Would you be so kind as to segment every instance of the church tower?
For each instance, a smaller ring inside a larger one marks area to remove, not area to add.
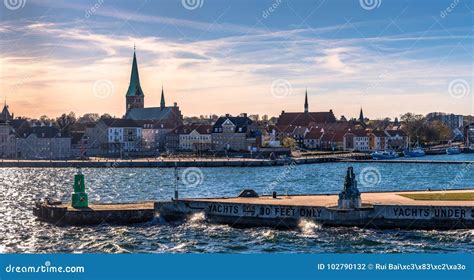
[[[135,46],[134,51],[133,58],[131,75],[129,87],[126,94],[126,112],[133,108],[144,108],[144,97],[145,97],[140,85],[138,69],[136,56],[135,51]]]
[[[308,104],[307,89],[306,88],[305,97],[304,112],[304,113],[308,113],[308,109],[309,105]]]

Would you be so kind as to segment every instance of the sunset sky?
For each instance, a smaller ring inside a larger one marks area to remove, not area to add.
[[[0,99],[6,99],[16,116],[38,117],[45,114],[52,117],[72,111],[79,115],[92,112],[123,116],[125,107],[125,95],[130,77],[131,63],[135,43],[142,88],[145,94],[145,107],[159,106],[161,88],[163,84],[167,103],[177,102],[185,116],[232,113],[267,114],[275,117],[282,111],[302,111],[306,87],[309,95],[310,111],[326,111],[332,108],[336,116],[357,117],[361,106],[368,118],[395,117],[409,111],[423,114],[434,111],[474,115],[473,95],[474,17],[474,1],[456,0],[443,1],[373,0],[281,1],[238,0],[230,1],[218,0],[114,1],[108,0],[84,1],[6,0],[0,3]]]

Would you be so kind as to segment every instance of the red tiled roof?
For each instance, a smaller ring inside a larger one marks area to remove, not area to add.
[[[337,121],[332,111],[328,112],[310,112],[306,113],[302,112],[292,112],[288,113],[284,112],[280,115],[277,124],[279,126],[285,126],[289,125],[298,126],[308,126],[311,122],[320,123],[333,123]]]

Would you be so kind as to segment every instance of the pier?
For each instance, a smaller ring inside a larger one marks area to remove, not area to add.
[[[71,202],[53,202],[46,200],[36,202],[33,213],[39,220],[59,224],[84,225],[106,223],[117,223],[124,224],[150,222],[157,215],[168,221],[181,220],[196,214],[202,214],[208,222],[226,224],[237,227],[255,227],[264,226],[287,229],[297,228],[303,220],[324,226],[343,226],[367,228],[430,229],[474,229],[474,189],[460,190],[427,191],[379,192],[360,193],[357,187],[356,177],[351,166],[349,166],[342,191],[338,194],[292,195],[278,195],[275,191],[271,196],[261,195],[250,189],[244,190],[237,197],[205,198],[179,198],[178,190],[175,191],[175,197],[169,201],[105,204],[89,204],[84,185],[84,176],[80,171],[75,175],[74,190]]]

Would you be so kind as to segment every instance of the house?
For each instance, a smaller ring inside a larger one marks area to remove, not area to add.
[[[0,158],[15,158],[16,155],[15,150],[15,135],[12,133],[13,131],[12,127],[8,123],[4,121],[0,121]]]
[[[343,144],[344,150],[353,151],[370,151],[369,142],[369,136],[367,131],[365,130],[359,130],[355,129],[349,131],[344,134],[343,139]]]
[[[100,153],[104,155],[115,156],[121,156],[119,157],[135,154],[141,151],[142,139],[142,126],[135,121],[128,119],[122,119],[113,118],[109,119],[100,119],[96,126],[93,133],[94,137],[93,141],[97,141],[99,144]]]
[[[409,139],[407,134],[402,130],[385,130],[386,139],[387,145],[387,149],[396,150],[404,150],[408,148],[409,146]]]
[[[343,131],[325,131],[320,141],[321,143],[321,147],[319,147],[323,150],[343,150],[344,148],[344,136],[345,132]]]
[[[16,139],[16,146],[17,158],[28,159],[66,159],[71,157],[71,139],[68,134],[63,133],[56,127],[51,124],[47,125],[41,124],[39,125],[35,125],[26,131],[24,131],[22,135]]]
[[[212,149],[218,151],[249,151],[260,146],[261,146],[261,134],[258,128],[245,113],[238,117],[233,117],[227,114],[225,117],[220,117],[213,126],[212,131]]]
[[[308,149],[320,149],[321,147],[321,142],[323,134],[324,134],[324,130],[322,129],[320,130],[315,128],[313,129],[312,129],[305,135],[304,140],[304,147]]]
[[[378,130],[368,131],[369,141],[369,150],[373,151],[380,150],[386,150],[387,148],[387,136],[384,131]]]
[[[195,124],[193,125],[186,125],[182,127],[182,128],[178,130],[179,136],[179,142],[178,146],[180,151],[192,151],[197,152],[210,150],[212,147],[212,126],[206,125]]]

